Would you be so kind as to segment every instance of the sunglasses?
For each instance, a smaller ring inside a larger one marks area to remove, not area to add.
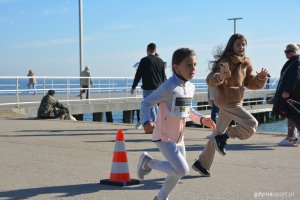
[[[285,50],[284,52],[287,54],[291,52],[293,52],[293,50]]]

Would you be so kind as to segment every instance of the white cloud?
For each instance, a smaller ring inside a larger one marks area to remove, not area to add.
[[[3,4],[9,3],[15,0],[0,0],[0,5]]]
[[[174,18],[170,20],[165,21],[162,23],[171,23],[173,24],[176,23],[174,24],[178,23],[185,22],[190,20],[190,18],[188,17],[179,16],[179,17]]]
[[[49,10],[43,10],[41,14],[41,16],[51,16],[61,14],[63,14],[67,12],[67,9],[65,7],[61,7],[61,8]]]
[[[105,25],[105,29],[110,30],[125,30],[130,29],[135,27],[131,24],[125,24],[121,23],[123,24],[107,24]]]
[[[79,38],[65,38],[61,39],[53,39],[42,41],[34,41],[27,43],[23,43],[15,44],[14,47],[16,49],[22,49],[37,48],[51,46],[58,46],[71,44],[78,43]],[[91,42],[97,40],[97,37],[93,36],[84,36],[84,42]]]
[[[66,4],[56,8],[49,9],[45,9],[39,14],[42,16],[46,16],[61,15],[68,13],[73,9],[71,9],[71,5],[68,1]]]
[[[29,43],[17,44],[14,47],[14,48],[19,49],[36,48],[50,46],[54,46],[70,44],[77,42],[79,41],[76,39],[70,38],[66,38],[64,39],[54,39],[46,41],[34,41]]]

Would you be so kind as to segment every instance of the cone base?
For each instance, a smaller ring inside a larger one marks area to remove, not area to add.
[[[100,180],[100,184],[110,185],[119,186],[126,186],[140,184],[140,180],[136,179],[132,179],[129,181],[124,182],[120,182],[112,181],[108,179],[102,179],[104,180]]]

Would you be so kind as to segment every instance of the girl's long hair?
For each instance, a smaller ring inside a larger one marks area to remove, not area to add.
[[[247,41],[245,37],[241,34],[233,34],[230,38],[224,50],[223,50],[222,46],[219,46],[215,48],[213,52],[213,56],[215,60],[211,61],[209,61],[209,68],[213,71],[216,67],[219,61],[224,58],[227,57],[229,57],[235,54],[233,49],[233,45],[234,43],[237,39],[241,39],[245,41],[247,45]]]

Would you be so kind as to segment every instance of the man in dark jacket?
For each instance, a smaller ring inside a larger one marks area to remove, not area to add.
[[[145,98],[149,95],[160,86],[160,84],[164,82],[166,79],[165,69],[163,60],[157,56],[156,51],[156,46],[154,43],[150,43],[147,47],[147,56],[141,59],[137,70],[135,76],[134,80],[132,85],[131,94],[134,94],[134,91],[140,80],[142,79],[143,98]],[[157,105],[156,105],[151,108],[151,116],[153,123],[156,119],[157,109]]]
[[[288,60],[284,65],[281,71],[280,78],[275,95],[273,101],[274,105],[273,106],[273,113],[281,115],[288,118],[289,123],[293,122],[295,127],[300,131],[300,118],[294,113],[296,112],[291,112],[287,106],[287,102],[292,100],[300,102],[300,59],[298,51],[300,45],[290,44],[286,46],[285,54]],[[287,140],[292,141],[293,139],[293,130],[288,135]]]
[[[55,91],[53,90],[49,90],[47,95],[45,95],[42,99],[38,110],[37,117],[40,119],[52,119],[56,118],[65,119],[65,116],[69,114],[68,108],[66,107],[57,100],[54,97]]]

